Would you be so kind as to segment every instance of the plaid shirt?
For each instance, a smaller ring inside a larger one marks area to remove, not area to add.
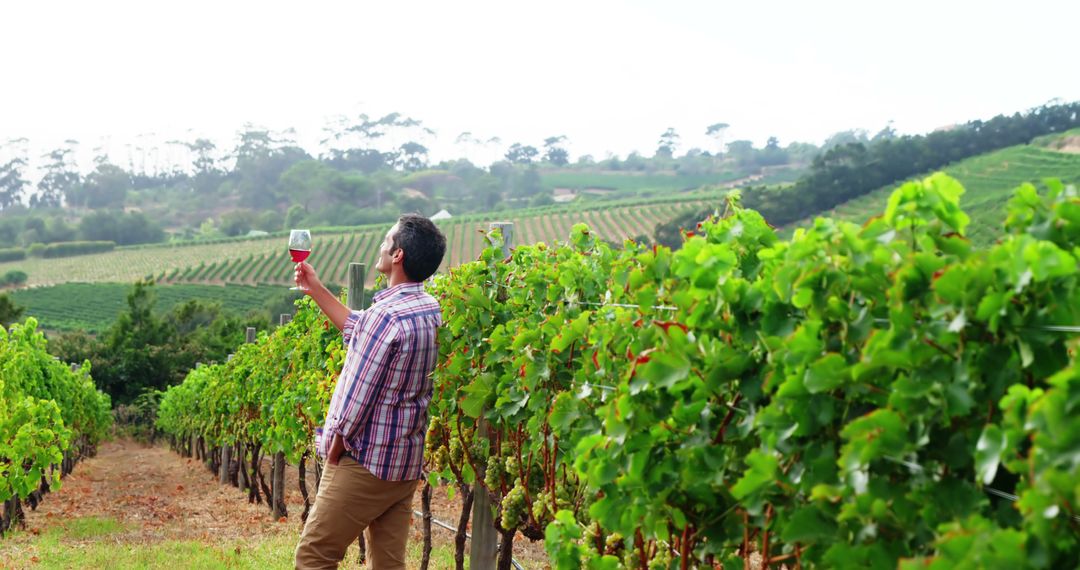
[[[368,309],[351,313],[343,327],[347,355],[330,403],[323,429],[316,432],[316,443],[319,454],[326,458],[335,433],[341,435],[348,455],[380,479],[394,481],[422,479],[424,442],[428,421],[428,408],[432,395],[431,373],[438,357],[436,331],[441,323],[441,310],[437,301],[426,293],[422,283],[405,283],[380,291]]]

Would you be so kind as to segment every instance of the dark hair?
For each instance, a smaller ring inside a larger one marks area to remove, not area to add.
[[[446,238],[434,223],[426,217],[416,214],[404,214],[397,220],[398,229],[393,238],[393,247],[404,251],[403,268],[407,278],[415,282],[422,282],[435,273],[442,262],[446,248]]]

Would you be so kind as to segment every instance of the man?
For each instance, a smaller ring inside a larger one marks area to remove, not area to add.
[[[314,504],[296,550],[295,563],[297,569],[337,568],[348,547],[367,528],[369,533],[368,555],[375,570],[405,569],[405,551],[412,513],[412,497],[422,475],[424,443],[432,390],[430,375],[437,361],[436,330],[442,322],[439,303],[424,291],[423,283],[440,265],[446,249],[446,238],[429,219],[416,215],[402,215],[381,243],[376,269],[388,277],[389,287],[375,295],[371,308],[353,313],[323,286],[310,264],[297,264],[295,280],[343,333],[348,352],[321,431],[316,437],[317,452],[327,463]]]

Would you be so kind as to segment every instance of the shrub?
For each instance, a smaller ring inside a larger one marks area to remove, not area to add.
[[[112,241],[75,241],[71,242],[61,242],[48,245],[44,247],[43,257],[48,258],[54,258],[74,256],[105,252],[113,250],[117,244]]]
[[[0,277],[0,286],[19,286],[25,284],[28,278],[28,274],[26,272],[19,270],[10,270]]]
[[[0,249],[0,262],[17,261],[24,260],[26,257],[26,250],[19,248],[8,248],[4,249]]]

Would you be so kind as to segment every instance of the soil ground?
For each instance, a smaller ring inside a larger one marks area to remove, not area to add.
[[[291,552],[298,539],[303,501],[298,485],[297,468],[290,466],[286,475],[288,519],[274,520],[265,504],[248,504],[246,491],[220,483],[199,460],[183,458],[163,446],[150,446],[126,438],[103,443],[96,457],[82,461],[64,481],[61,489],[46,496],[35,512],[26,509],[26,528],[0,540],[0,568],[232,568],[291,568]],[[453,533],[433,525],[433,570],[453,567]],[[529,570],[547,567],[542,545],[520,537],[515,542],[515,558]],[[448,498],[445,489],[434,490],[432,509],[435,518],[456,526],[461,500]],[[410,569],[418,564],[421,536],[419,517],[415,518],[410,539]],[[358,553],[354,547],[342,567],[357,567]],[[314,475],[306,477],[314,500]],[[419,489],[413,507],[420,510]]]

